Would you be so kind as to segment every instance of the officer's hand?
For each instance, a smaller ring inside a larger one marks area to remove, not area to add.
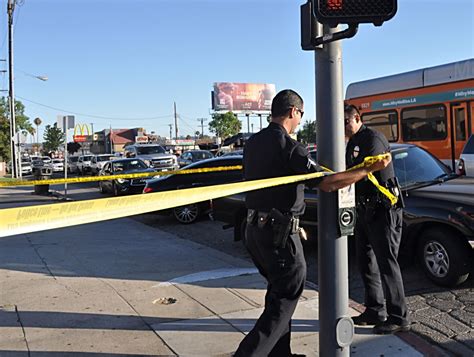
[[[390,163],[392,159],[391,154],[388,154],[385,158],[372,164],[367,167],[371,173],[372,172],[379,171],[387,167]]]

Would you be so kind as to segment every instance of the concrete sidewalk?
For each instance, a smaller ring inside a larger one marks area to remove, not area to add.
[[[250,263],[196,243],[185,240],[130,219],[117,220],[0,239],[0,356],[165,356],[209,356],[228,355],[235,351],[244,334],[252,328],[263,307],[265,283]],[[314,356],[318,356],[318,292],[308,286],[294,315],[292,344],[293,352]],[[397,336],[383,336],[373,335],[370,328],[356,328],[351,354],[363,356],[421,356],[424,355]],[[351,308],[350,315],[359,314]]]

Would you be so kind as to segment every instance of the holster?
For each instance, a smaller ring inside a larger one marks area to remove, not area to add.
[[[293,217],[290,215],[286,215],[282,213],[277,209],[273,208],[268,215],[271,220],[271,223],[273,231],[273,242],[274,246],[278,248],[282,248],[286,246],[287,239],[293,226]]]
[[[397,177],[393,177],[387,181],[387,188],[398,198],[397,202],[395,206],[397,208],[405,208],[405,206],[402,191]]]

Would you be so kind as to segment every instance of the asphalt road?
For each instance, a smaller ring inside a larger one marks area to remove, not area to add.
[[[450,289],[437,286],[430,282],[424,275],[419,267],[415,265],[410,265],[402,269],[407,298],[413,324],[412,330],[421,337],[437,345],[446,351],[448,355],[467,356],[474,356],[474,271],[469,279],[463,284],[455,288]],[[240,258],[250,259],[242,243],[233,241],[233,229],[223,230],[221,222],[214,222],[205,216],[193,225],[182,225],[178,223],[170,216],[164,216],[153,213],[135,216],[135,220],[152,227],[158,227],[163,230],[176,234],[180,237],[211,247]],[[79,184],[69,185],[67,198],[76,200],[91,199],[105,197],[99,193],[96,183]],[[363,287],[354,264],[354,259],[350,258],[349,270],[350,298],[359,303],[363,303]],[[306,245],[306,256],[308,267],[308,280],[317,284],[317,251],[315,247]],[[60,197],[64,194],[62,185],[51,186],[51,192]]]

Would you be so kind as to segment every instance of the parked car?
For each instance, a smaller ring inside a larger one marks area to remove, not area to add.
[[[91,172],[91,161],[93,157],[93,155],[80,155],[76,165],[77,166],[77,170],[80,176]]]
[[[243,149],[238,149],[240,150],[229,151],[222,154],[219,156],[234,156],[243,155]]]
[[[91,161],[91,171],[92,175],[98,175],[101,169],[104,167],[105,163],[116,158],[114,155],[108,154],[101,154],[93,157]]]
[[[52,159],[51,165],[52,167],[53,172],[63,172],[64,170],[64,160],[60,159]]]
[[[28,158],[22,158],[21,161],[21,169],[22,175],[31,175],[32,173],[32,167],[31,160]]]
[[[242,174],[241,170],[231,170],[227,171],[206,172],[187,174],[175,174],[157,177],[147,182],[143,192],[148,193],[158,192],[181,189],[214,185],[226,183],[237,182],[242,180]],[[206,201],[175,208],[171,210],[159,211],[160,214],[172,214],[180,223],[187,224],[194,222],[202,215],[210,212],[211,206],[211,201]],[[189,165],[185,169],[195,169],[221,167],[241,165],[242,161],[242,157],[229,157],[215,158],[201,161]]]
[[[134,145],[129,145],[124,148],[124,153],[125,157],[129,157],[138,158],[142,160],[149,166],[154,168],[158,171],[168,171],[175,170],[179,168],[176,155],[171,154],[166,151],[163,147],[157,144],[132,144]]]
[[[32,174],[32,169],[31,160],[28,158],[22,158],[21,161],[21,171],[22,175],[28,175]],[[11,173],[12,171],[12,163],[11,161],[7,163],[6,168],[6,173]]]
[[[184,152],[178,159],[178,163],[180,167],[183,167],[191,164],[196,162],[212,158],[214,157],[212,153],[210,151],[204,150],[191,150]]]
[[[454,286],[466,280],[469,274],[474,255],[474,178],[461,177],[451,172],[448,167],[426,151],[414,145],[402,144],[391,144],[395,172],[401,185],[405,204],[403,219],[403,233],[400,251],[401,259],[417,260],[429,278],[439,285]],[[244,200],[245,193],[213,200],[213,218],[234,227],[234,239],[239,240],[245,232],[246,212]],[[301,225],[308,227],[317,227],[317,189],[307,189],[305,193],[306,211],[301,220]]]
[[[52,173],[52,164],[44,161],[43,162],[42,158],[40,158],[32,160],[31,164],[32,168],[32,173],[33,175],[37,175],[41,172],[42,168],[50,168]]]
[[[106,163],[98,175],[102,176],[117,175],[137,173],[150,173],[150,178],[157,171],[149,167],[140,159],[133,158],[131,159],[120,159],[106,162]],[[145,185],[146,178],[136,178],[132,179],[124,178],[118,178],[113,180],[109,180],[99,181],[99,189],[101,193],[111,192],[115,196],[127,193],[135,193],[142,192]]]
[[[79,156],[70,156],[66,159],[68,160],[67,167],[68,173],[77,173],[78,171],[77,165],[79,158]]]
[[[463,175],[474,177],[474,134],[472,134],[466,143],[460,156],[458,164],[458,174]]]

